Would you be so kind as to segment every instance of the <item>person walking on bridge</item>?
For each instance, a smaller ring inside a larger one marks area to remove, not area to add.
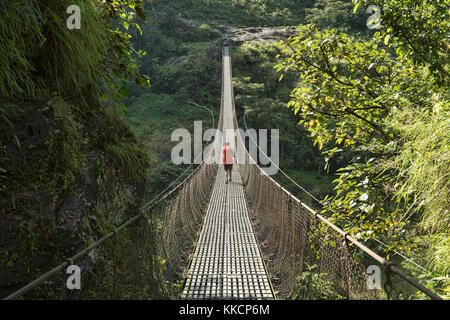
[[[226,183],[228,184],[232,179],[232,171],[233,165],[234,151],[231,147],[229,142],[226,142],[224,147],[223,148],[223,162],[225,171],[225,175]]]

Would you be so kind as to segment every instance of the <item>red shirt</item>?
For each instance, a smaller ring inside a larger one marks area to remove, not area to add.
[[[223,149],[223,164],[230,165],[234,164],[233,163],[232,152],[231,146],[224,146]]]

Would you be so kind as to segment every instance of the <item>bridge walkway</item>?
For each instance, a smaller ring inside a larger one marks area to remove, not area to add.
[[[188,271],[182,298],[189,299],[274,299],[274,294],[258,246],[249,217],[247,204],[239,171],[236,165],[234,166],[232,181],[226,185],[224,167],[220,165],[211,197],[197,245]],[[222,128],[224,133],[223,141],[230,141],[234,148],[234,134],[234,113],[232,103],[232,89],[230,51],[229,47],[223,47],[223,119]]]

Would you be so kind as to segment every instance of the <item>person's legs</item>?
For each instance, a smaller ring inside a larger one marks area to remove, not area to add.
[[[224,166],[225,172],[225,182],[228,183],[228,181],[229,177],[228,179],[229,174],[228,165],[226,165]]]

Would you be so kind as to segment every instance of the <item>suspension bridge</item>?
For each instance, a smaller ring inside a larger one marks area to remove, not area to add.
[[[218,127],[219,131],[224,132],[220,146],[228,140],[236,150],[236,164],[233,169],[232,182],[226,185],[223,166],[217,160],[219,156],[213,147],[201,164],[180,183],[177,179],[167,189],[174,188],[151,201],[138,214],[70,258],[7,296],[6,300],[25,298],[33,291],[41,297],[48,298],[48,289],[52,289],[52,299],[85,299],[89,292],[95,291],[93,298],[117,298],[117,287],[131,288],[129,297],[137,296],[155,277],[153,270],[136,270],[135,255],[144,260],[153,243],[148,232],[148,217],[158,213],[163,214],[162,232],[157,239],[157,252],[151,256],[159,256],[165,260],[164,278],[171,282],[182,280],[181,290],[171,297],[185,299],[290,299],[295,292],[297,298],[342,299],[399,299],[405,296],[405,287],[409,286],[409,291],[420,291],[423,295],[432,299],[441,299],[438,295],[402,270],[367,247],[296,198],[264,172],[246,151],[244,138],[237,134],[238,124],[235,110],[232,80],[232,67],[230,46],[224,44],[222,56],[222,90],[221,109]],[[82,290],[70,291],[65,288],[66,268],[73,264],[85,265],[87,261],[103,261],[103,269],[111,268],[113,276],[101,280],[111,286],[98,285],[100,275],[85,275]],[[132,228],[135,240],[126,245],[125,254],[118,252],[119,234]],[[371,286],[371,276],[366,272],[370,265],[376,265],[383,273],[382,286],[376,287]],[[318,291],[327,291],[319,296],[312,296]]]

